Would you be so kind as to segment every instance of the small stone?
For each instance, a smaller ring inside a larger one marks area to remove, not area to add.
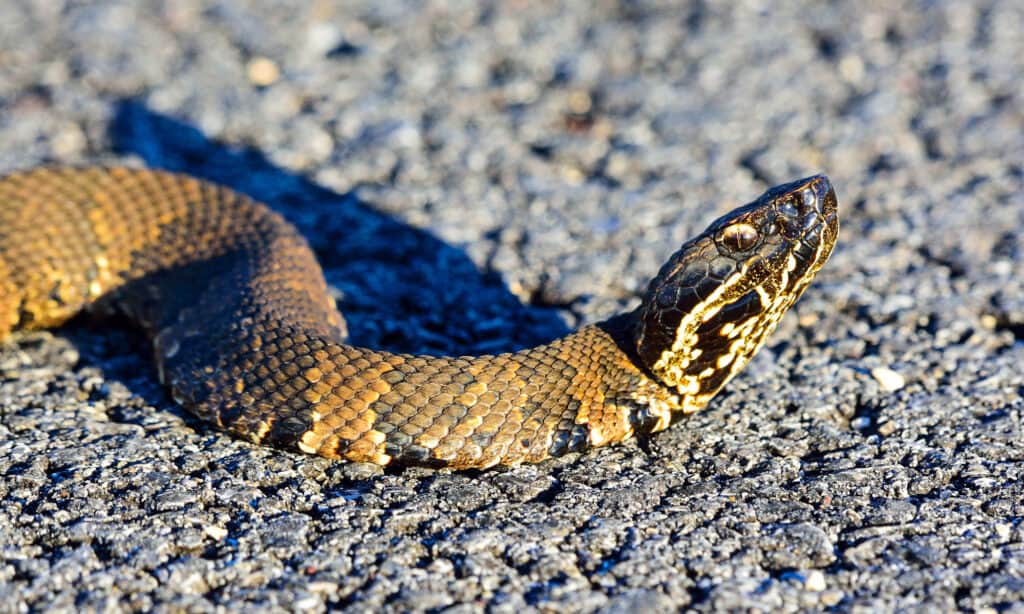
[[[226,528],[214,525],[207,525],[203,527],[204,533],[211,538],[218,541],[222,540],[227,536],[228,532]]]
[[[883,389],[888,392],[894,392],[904,387],[905,383],[904,377],[894,370],[884,367],[876,367],[871,370],[871,374]]]
[[[821,604],[827,607],[835,606],[841,602],[845,595],[842,591],[832,589],[822,592],[819,598]]]
[[[812,312],[808,312],[799,314],[798,321],[799,325],[804,328],[808,328],[817,324],[819,320],[819,314]]]
[[[308,595],[303,595],[296,599],[292,604],[295,611],[308,611],[321,610],[324,605],[322,599],[317,595],[306,594]]]
[[[250,60],[247,66],[247,75],[249,80],[254,84],[262,87],[271,85],[279,79],[280,75],[280,70],[276,63],[268,58],[264,57],[257,57]]]
[[[839,73],[843,79],[849,83],[858,83],[864,78],[865,72],[865,66],[863,61],[860,57],[851,54],[842,58],[839,63]]]
[[[70,157],[78,154],[84,150],[87,144],[86,138],[81,129],[76,124],[70,123],[57,133],[52,142],[53,153],[59,157]]]
[[[864,430],[870,427],[871,423],[871,418],[864,416],[862,416],[851,420],[850,424],[853,429],[860,431]]]
[[[826,586],[826,580],[824,574],[819,570],[812,570],[807,573],[804,584],[804,588],[809,591],[820,592],[825,590]]]
[[[339,588],[337,583],[325,581],[315,581],[306,585],[306,589],[312,593],[332,598],[335,598],[338,592]]]
[[[572,113],[582,115],[589,112],[592,106],[592,100],[588,92],[584,91],[575,91],[569,95],[569,108]]]

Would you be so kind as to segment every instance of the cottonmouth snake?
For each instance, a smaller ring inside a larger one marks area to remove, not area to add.
[[[774,188],[750,204],[725,215],[675,253],[652,280],[638,310],[581,329],[545,345],[514,353],[476,357],[436,357],[393,354],[346,345],[343,318],[336,310],[315,257],[296,229],[267,207],[226,188],[183,175],[152,170],[42,168],[0,177],[0,340],[16,329],[58,326],[86,306],[115,309],[137,324],[152,340],[158,372],[176,400],[198,416],[251,441],[356,461],[423,464],[467,468],[531,462],[665,428],[678,416],[698,410],[747,363],[830,255],[838,229],[836,198],[828,180],[821,175]]]

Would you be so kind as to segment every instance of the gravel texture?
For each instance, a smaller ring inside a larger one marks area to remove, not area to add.
[[[761,354],[704,412],[646,441],[511,470],[456,473],[346,465],[250,445],[195,422],[158,385],[145,343],[120,323],[81,318],[55,332],[19,334],[0,351],[0,611],[320,611],[324,609],[469,612],[803,609],[1024,612],[1024,128],[1024,8],[1012,0],[833,3],[570,0],[566,2],[210,2],[7,0],[0,2],[0,172],[47,162],[148,164],[214,178],[267,201],[297,224],[315,246],[359,344],[406,351],[470,353],[520,348],[634,306],[646,281],[680,242],[721,213],[779,182],[820,171],[830,174],[840,198],[843,228],[834,257]]]

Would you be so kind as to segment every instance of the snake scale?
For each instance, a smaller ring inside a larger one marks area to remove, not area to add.
[[[57,326],[86,307],[121,312],[151,338],[159,375],[177,401],[201,418],[248,440],[350,461],[475,468],[531,462],[664,429],[677,417],[699,410],[749,361],[830,255],[838,230],[836,195],[826,177],[820,175],[773,188],[748,205],[726,214],[677,250],[650,283],[640,307],[541,346],[514,353],[475,357],[442,357],[395,354],[347,345],[344,322],[328,293],[323,274],[310,248],[296,229],[268,207],[227,188],[176,173],[119,168],[39,168],[0,177],[0,340],[15,330]]]

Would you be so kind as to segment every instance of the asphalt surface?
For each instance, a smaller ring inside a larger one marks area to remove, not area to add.
[[[829,174],[840,198],[842,233],[831,261],[759,356],[704,412],[650,439],[517,469],[469,473],[343,465],[239,442],[188,417],[159,387],[145,343],[121,322],[82,317],[54,332],[20,333],[0,349],[0,611],[371,611],[473,612],[692,610],[795,611],[800,609],[1024,612],[1024,232],[1024,10],[1019,2],[735,3],[629,1],[509,2],[84,2],[0,2],[0,172],[48,162],[133,164],[181,170],[223,182],[265,200],[295,222],[315,246],[358,344],[405,351],[476,353],[522,348],[631,307],[663,259],[713,218],[774,184],[818,172]]]

